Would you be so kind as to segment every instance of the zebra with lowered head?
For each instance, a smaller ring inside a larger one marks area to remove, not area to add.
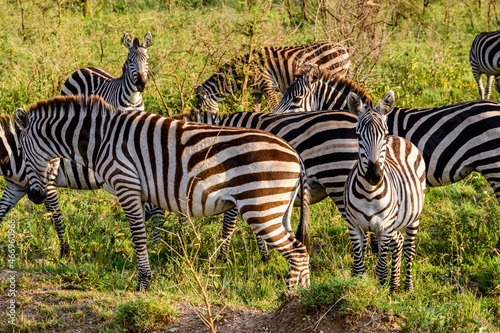
[[[493,77],[495,77],[495,89],[500,93],[500,31],[495,31],[493,32],[483,32],[476,36],[472,44],[469,55],[469,61],[471,65],[473,75],[478,85],[479,94],[482,99],[489,99]],[[483,87],[481,75],[484,73],[487,77],[486,87]]]
[[[345,184],[344,195],[345,213],[354,254],[353,274],[358,275],[364,272],[363,258],[365,233],[369,231],[375,233],[378,241],[378,251],[379,255],[376,271],[380,284],[384,286],[387,276],[387,250],[392,251],[392,266],[390,286],[392,291],[398,290],[402,252],[403,248],[406,262],[406,273],[405,290],[412,290],[412,264],[415,254],[415,239],[419,224],[419,218],[424,202],[425,180],[425,164],[421,155],[416,146],[403,138],[388,134],[388,129],[385,118],[394,108],[395,99],[393,91],[389,91],[382,98],[377,108],[364,104],[357,95],[351,92],[348,97],[348,109],[358,117],[357,133],[359,145],[358,159]],[[403,243],[402,228],[407,232]]]
[[[306,185],[300,158],[292,147],[283,140],[265,132],[238,128],[219,127],[180,121],[145,112],[121,113],[94,95],[85,100],[77,96],[55,98],[30,106],[28,112],[18,109],[15,113],[15,120],[21,130],[19,138],[26,163],[29,182],[29,194],[33,202],[42,203],[47,195],[48,175],[56,168],[60,158],[68,158],[93,170],[98,181],[114,191],[128,219],[139,269],[137,290],[146,290],[151,280],[151,271],[147,252],[142,202],[149,202],[166,210],[192,216],[207,216],[219,214],[234,207],[249,224],[252,230],[285,257],[289,265],[287,284],[289,288],[298,283],[305,285],[309,284],[309,258],[306,248],[282,227],[289,224],[293,203],[299,191],[305,192]],[[60,130],[53,131],[54,122]]]
[[[426,164],[427,185],[433,187],[446,185],[460,181],[474,171],[481,173],[492,187],[498,201],[500,202],[500,103],[489,100],[478,100],[430,108],[418,109],[408,109],[396,108],[387,117],[389,134],[400,136],[415,144],[422,154]],[[332,77],[326,70],[321,70],[319,80],[323,89],[315,89],[321,85],[312,85],[307,87],[310,98],[284,93],[288,100],[282,100],[283,105],[289,102],[290,108],[279,108],[281,112],[328,110],[329,105],[335,102],[341,104],[346,103],[349,91],[354,91],[365,104],[371,102],[371,97],[365,92],[359,95],[357,91],[364,90],[349,79]],[[288,89],[296,89],[295,85],[304,85],[304,80],[298,79],[292,83]],[[343,89],[336,88],[338,80],[347,84]],[[500,252],[500,237],[496,245],[496,250]]]
[[[10,211],[28,192],[28,183],[26,175],[26,166],[19,148],[16,131],[13,119],[7,115],[0,115],[0,173],[4,178],[6,182],[6,186],[3,194],[0,200],[0,223]],[[53,183],[49,184],[47,191],[47,198],[44,203],[47,210],[50,214],[60,243],[60,255],[65,256],[69,255],[70,248],[68,243],[64,239],[65,228],[62,219],[56,187],[60,187],[74,189],[89,190],[102,188],[96,179],[93,171],[85,167],[72,162],[68,160],[63,160],[58,169],[56,177]],[[145,212],[146,220],[152,219],[154,227],[163,221],[164,211],[146,202],[145,207]],[[158,242],[159,238],[159,231],[155,228],[151,233],[152,244]]]
[[[348,75],[351,70],[351,61],[347,50],[340,44],[328,41],[300,45],[283,47],[262,47],[255,55],[257,67],[254,71],[250,84],[253,90],[255,104],[254,109],[260,111],[260,101],[264,93],[273,109],[278,105],[278,99],[274,91],[283,92],[294,79],[296,72],[306,63],[316,64],[322,68],[329,69],[340,75]],[[241,85],[238,81],[241,76],[241,65],[248,63],[249,55],[245,55],[240,61],[226,65],[202,84],[194,88],[198,99],[198,108],[208,111],[217,112],[219,108],[217,102],[235,93],[241,89]]]
[[[128,56],[123,66],[123,73],[121,77],[116,78],[103,70],[91,67],[83,68],[75,72],[67,79],[62,88],[61,95],[78,95],[82,94],[86,96],[95,95],[99,95],[108,103],[114,106],[120,110],[144,110],[144,105],[141,93],[144,91],[146,85],[148,72],[148,60],[147,49],[152,43],[152,36],[150,31],[145,36],[142,43],[139,46],[139,40],[136,36],[133,40],[127,32],[123,38],[124,45],[128,50]]]

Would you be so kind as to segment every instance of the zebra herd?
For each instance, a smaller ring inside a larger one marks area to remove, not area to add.
[[[98,68],[83,68],[72,74],[63,85],[62,96],[32,104],[27,111],[18,108],[13,116],[0,116],[0,167],[7,184],[0,202],[1,221],[25,194],[36,204],[44,203],[52,218],[59,238],[62,257],[70,252],[65,240],[56,188],[89,189],[103,188],[117,197],[129,223],[139,272],[136,290],[147,290],[152,277],[147,250],[145,222],[152,217],[155,226],[162,224],[165,210],[188,216],[209,216],[224,213],[222,255],[226,252],[239,213],[257,237],[262,259],[268,258],[267,244],[279,251],[289,264],[287,287],[309,284],[309,205],[330,197],[348,223],[354,256],[353,275],[363,274],[363,254],[369,232],[376,235],[379,257],[376,272],[382,286],[387,278],[387,251],[392,252],[391,290],[397,291],[403,251],[406,263],[405,289],[412,289],[412,262],[415,255],[415,241],[424,200],[425,186],[440,186],[459,181],[473,171],[481,172],[500,198],[500,104],[487,99],[426,109],[396,109],[394,92],[388,91],[375,108],[369,94],[349,78],[352,69],[348,51],[339,43],[321,42],[289,47],[264,47],[255,53],[228,64],[195,89],[199,110],[193,115],[185,114],[178,120],[146,112],[142,97],[148,74],[148,49],[152,43],[152,33],[147,33],[142,42],[126,33],[122,42],[129,52],[121,77],[116,78]],[[219,116],[217,102],[241,89],[238,79],[238,66],[253,57],[259,68],[251,78],[255,99],[254,110],[260,110],[261,97],[264,93],[274,109],[273,114],[245,112]],[[472,46],[469,59],[482,96],[481,73],[500,77],[493,33],[478,35]],[[293,205],[302,207],[298,232],[294,233],[289,223]],[[485,94],[489,96],[491,81],[489,76]],[[275,91],[284,93],[279,103]],[[495,248],[500,251],[500,238]]]

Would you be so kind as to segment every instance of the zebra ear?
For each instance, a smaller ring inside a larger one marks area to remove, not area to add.
[[[141,45],[142,47],[147,49],[147,48],[151,46],[152,42],[152,36],[151,32],[148,32],[144,37],[143,41]]]
[[[385,115],[386,115],[392,112],[395,106],[395,97],[394,92],[391,90],[384,94],[384,95],[380,101],[378,110],[380,114]]]
[[[124,46],[128,49],[130,49],[133,45],[133,41],[131,36],[127,33],[126,32],[123,38],[123,40]]]
[[[317,64],[313,64],[309,72],[309,85],[311,85],[315,83],[319,80],[320,72],[319,68]]]
[[[15,112],[14,116],[15,122],[19,128],[23,131],[24,131],[28,128],[29,124],[29,119],[28,115],[22,108],[18,108]]]
[[[361,115],[363,111],[363,104],[359,97],[354,93],[350,92],[348,96],[348,108],[351,113],[357,116]]]

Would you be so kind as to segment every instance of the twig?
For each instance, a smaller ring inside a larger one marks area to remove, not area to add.
[[[336,304],[346,297],[346,295],[345,295],[341,297],[321,316],[315,324],[314,326],[314,330],[317,330],[318,327],[320,322],[333,308]]]
[[[170,114],[169,109],[166,104],[162,95],[156,83],[155,77],[153,72],[154,71],[150,70],[151,76],[153,80],[153,83],[155,87],[157,92],[161,99],[164,107],[166,111],[168,117],[170,117]]]

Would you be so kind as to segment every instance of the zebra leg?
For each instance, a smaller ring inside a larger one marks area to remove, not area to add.
[[[353,273],[352,271],[353,276],[358,276],[363,274],[365,270],[363,261],[364,247],[365,232],[361,228],[356,225],[354,225],[349,222],[348,227],[353,250],[354,263],[353,264]]]
[[[272,88],[273,87],[269,87],[266,86],[265,90],[264,88],[264,92],[272,109],[274,110],[278,105],[279,104],[279,100],[275,92]]]
[[[473,75],[478,85],[479,94],[482,100],[483,98],[484,100],[484,90],[482,82],[481,73],[481,72],[473,70]]]
[[[0,200],[0,224],[5,217],[10,211],[19,201],[26,194],[26,190],[20,187],[9,182],[7,182],[7,185],[2,196]]]
[[[160,230],[156,228],[163,226],[165,219],[165,211],[162,209],[155,206],[150,203],[145,203],[144,208],[145,220],[150,221],[149,224],[152,228],[150,235],[150,240],[152,246],[156,245],[159,241],[160,237]]]
[[[222,243],[219,254],[218,259],[226,263],[230,240],[235,228],[237,215],[237,208],[232,208],[224,213],[223,223],[222,236]]]
[[[51,215],[51,218],[55,228],[60,244],[60,257],[68,257],[70,252],[70,248],[68,243],[64,242],[64,238],[65,228],[63,223],[62,218],[58,196],[56,187],[52,185],[47,185],[47,198],[44,203],[47,210]]]
[[[489,164],[482,166],[476,168],[476,170],[480,172],[485,178],[493,189],[498,203],[500,204],[500,181],[498,181],[500,174],[499,169],[500,171],[500,162],[495,165]],[[497,242],[495,249],[498,255],[500,255],[500,236]]]
[[[303,244],[296,240],[294,236],[289,234],[283,226],[282,220],[284,212],[279,216],[274,215],[270,221],[269,217],[259,215],[255,217],[255,212],[249,211],[244,207],[238,207],[240,214],[247,222],[254,233],[259,236],[272,247],[281,253],[282,256],[287,260],[289,267],[289,272],[287,278],[287,288],[290,289],[299,282],[303,286],[308,286],[310,281],[309,272],[309,257],[307,250]]]
[[[388,272],[387,261],[387,254],[389,249],[389,245],[392,237],[392,235],[383,234],[379,236],[378,261],[376,267],[376,273],[380,286],[384,286],[386,281]]]
[[[394,232],[394,236],[391,240],[390,244],[390,248],[392,255],[392,268],[391,272],[390,289],[392,293],[398,290],[400,283],[400,275],[401,263],[403,244],[403,237],[400,231]]]
[[[256,91],[252,93],[254,98],[254,101],[253,112],[259,112],[261,111],[261,107],[262,93],[260,92],[256,92]]]
[[[406,228],[406,235],[403,247],[404,247],[404,252],[406,263],[406,273],[405,290],[408,291],[413,290],[412,264],[415,256],[415,238],[418,231],[419,225],[419,220],[418,220]]]
[[[489,99],[491,92],[491,88],[494,76],[487,76],[487,80],[485,90],[485,98],[488,99]]]
[[[140,190],[140,184],[137,190],[130,188],[136,184],[129,184],[127,186],[117,187],[115,192],[122,208],[127,218],[131,232],[133,246],[137,256],[138,272],[138,282],[136,286],[136,291],[147,291],[149,285],[152,277],[147,250],[147,239],[145,227],[143,204],[142,203]]]

